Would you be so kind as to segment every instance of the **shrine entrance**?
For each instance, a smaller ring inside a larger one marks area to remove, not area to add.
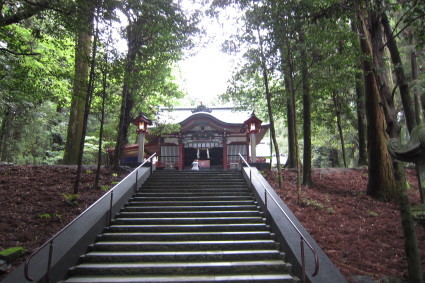
[[[223,147],[215,147],[207,149],[203,148],[199,149],[195,148],[184,148],[184,168],[191,167],[192,162],[196,159],[199,159],[200,167],[211,168],[223,168]]]

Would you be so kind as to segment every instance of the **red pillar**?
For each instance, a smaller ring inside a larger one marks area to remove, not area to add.
[[[225,136],[223,138],[223,169],[226,170],[227,170],[227,140]]]
[[[179,143],[179,171],[182,171],[184,167],[184,146],[182,142],[180,140]]]
[[[248,134],[247,136],[246,148],[247,156],[246,160],[249,164],[250,160],[250,156],[249,145],[250,142]]]

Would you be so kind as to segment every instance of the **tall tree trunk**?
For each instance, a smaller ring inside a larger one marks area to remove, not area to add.
[[[415,116],[414,105],[411,99],[409,85],[405,75],[403,66],[400,54],[394,37],[393,36],[393,32],[386,13],[383,10],[380,15],[382,24],[384,28],[385,34],[387,38],[387,45],[390,52],[392,61],[397,79],[397,84],[399,88],[400,93],[407,125],[409,132],[417,125]],[[380,3],[382,1],[376,1]]]
[[[122,94],[121,108],[120,113],[120,118],[118,128],[118,133],[115,147],[114,158],[114,169],[118,169],[120,163],[120,159],[122,154],[125,147],[128,142],[128,130],[131,120],[131,111],[133,107],[132,79],[132,74],[136,72],[135,67],[135,62],[137,55],[138,46],[135,46],[136,42],[137,31],[135,27],[131,23],[127,28],[128,47],[128,51],[126,61],[124,78],[124,82]]]
[[[268,76],[267,71],[266,59],[263,48],[263,41],[258,27],[257,32],[259,41],[261,64],[263,79],[266,95],[268,114],[269,118],[271,135],[273,140],[274,148],[277,159],[277,163],[278,177],[279,188],[282,188],[283,182],[282,170],[280,160],[280,153],[277,141],[276,135],[275,126],[271,101],[271,94],[269,90]]]
[[[7,144],[5,141],[6,132],[10,117],[10,106],[6,105],[5,107],[4,114],[0,128],[0,161],[6,161],[7,155]]]
[[[293,75],[291,65],[291,53],[289,43],[287,51],[281,50],[286,53],[286,58],[282,59],[283,63],[284,61],[283,68],[285,87],[287,91],[287,114],[288,136],[288,153],[287,168],[296,168],[297,164],[296,151],[296,144],[295,140],[296,136],[296,124],[295,101],[295,90],[293,84]]]
[[[300,33],[301,52],[302,66],[302,73],[303,103],[303,134],[304,138],[303,159],[303,185],[309,186],[312,185],[311,166],[311,112],[310,93],[310,89],[309,74],[307,60],[308,59],[306,49],[305,51],[304,36],[302,32]]]
[[[411,53],[411,61],[412,83],[413,87],[412,89],[414,96],[414,100],[415,116],[417,125],[424,123],[424,118],[422,109],[421,105],[420,92],[420,85],[419,81],[417,59],[416,51],[413,47]]]
[[[345,149],[345,144],[342,126],[341,115],[341,105],[339,97],[337,91],[333,91],[332,94],[332,96],[336,113],[337,123],[338,130],[340,139],[341,148],[344,166],[346,169],[347,165]]]
[[[410,205],[407,196],[407,192],[405,174],[403,165],[399,162],[393,162],[393,173],[399,205],[405,241],[406,256],[408,263],[408,270],[409,282],[423,282],[423,277],[416,237],[416,232],[411,214]],[[381,26],[380,28],[382,4],[379,0],[375,0],[375,11],[369,9],[371,36],[367,34],[364,21],[359,26],[360,33],[363,35],[362,40],[362,49],[364,54],[374,58],[375,66],[377,72],[383,64],[382,55],[383,50]],[[398,137],[400,132],[398,122],[393,116],[394,106],[393,99],[387,90],[388,86],[384,85],[383,75],[378,72],[373,73],[371,66],[367,66],[368,63],[365,59],[365,72],[370,74],[365,76],[373,79],[374,74],[376,76],[375,80],[380,80],[381,99],[383,107],[386,112],[385,116],[389,119],[388,129],[387,130],[391,137]],[[408,128],[412,127],[415,120],[408,122]],[[370,44],[368,38],[372,38],[373,50]],[[377,82],[375,84],[376,88],[375,93],[379,90]],[[369,142],[374,139],[369,136]],[[367,88],[366,90],[366,98],[368,97]],[[369,146],[369,151],[374,149]],[[368,132],[369,135],[374,133]],[[372,159],[368,161],[371,163]],[[367,109],[370,107],[368,104]]]
[[[407,192],[407,182],[403,182],[398,190],[399,196],[398,200],[400,213],[402,224],[404,239],[408,271],[408,275],[409,283],[424,283],[424,276],[421,265],[421,259],[418,247],[415,224],[412,215],[411,208]],[[399,167],[395,174],[401,174],[401,176],[396,176],[396,178],[402,180],[406,180],[404,168],[402,162],[396,162],[396,166]]]
[[[97,42],[99,34],[98,28],[96,25],[96,31],[93,43],[92,53],[91,57],[90,68],[90,74],[89,78],[88,87],[86,93],[83,122],[83,126],[81,138],[79,145],[79,150],[77,171],[76,178],[74,186],[74,194],[78,194],[81,180],[82,168],[85,139],[87,129],[88,119],[89,114],[90,110],[91,102],[94,90],[94,83],[95,65],[95,61],[97,50]]]
[[[364,78],[362,72],[356,72],[355,77],[355,83],[357,114],[357,120],[358,142],[358,149],[359,153],[358,160],[358,166],[364,166],[368,164],[367,157],[367,135],[366,130],[367,126],[366,124],[365,103],[365,99]],[[353,32],[357,32],[356,21],[355,17],[354,17],[351,25]],[[360,55],[357,60],[357,67],[360,71],[362,67],[362,60]],[[358,46],[360,46],[360,42],[358,42]]]
[[[392,34],[393,32],[388,18],[384,10],[380,15],[381,22],[384,28],[385,34],[387,38],[387,44],[391,57],[397,79],[397,83],[399,88],[401,99],[406,119],[406,122],[409,133],[413,130],[412,129],[418,125],[418,120],[421,121],[422,115],[419,107],[418,107],[415,115],[415,104],[411,99],[410,94],[410,90],[408,82],[405,75],[403,66],[401,58],[396,41]],[[425,189],[425,181],[422,176],[419,172],[425,170],[423,162],[417,162],[416,165],[417,174],[419,181],[419,187],[421,198],[422,203],[425,203],[425,197],[424,199]],[[381,1],[376,1],[381,5],[382,5]],[[416,101],[416,95],[415,98]]]
[[[358,155],[358,166],[365,166],[368,164],[367,153],[367,129],[365,109],[365,94],[364,83],[363,85],[364,80],[363,75],[359,73],[356,73],[356,92],[357,120],[358,142],[359,157]]]
[[[380,98],[378,85],[374,73],[373,63],[368,59],[373,57],[372,47],[370,42],[368,33],[363,15],[358,12],[357,17],[358,28],[361,35],[360,43],[362,52],[365,58],[363,62],[363,66],[365,81],[366,112],[367,122],[368,146],[369,162],[368,169],[369,177],[368,179],[367,194],[375,198],[384,200],[392,197],[393,193],[396,189],[396,183],[395,181],[392,160],[388,153],[387,144],[388,139],[386,131],[387,126]]]
[[[102,96],[101,117],[99,135],[98,149],[97,166],[96,174],[94,184],[93,186],[96,190],[99,186],[100,172],[101,167],[102,151],[103,131],[104,127],[105,109],[106,96],[107,78],[108,72],[107,67],[108,61],[108,57],[107,53],[105,53],[105,57],[104,66],[105,66],[102,71]]]
[[[88,79],[90,59],[90,51],[92,40],[92,36],[94,13],[94,8],[93,1],[77,0],[78,14],[77,41],[75,53],[75,69],[73,90],[70,113],[68,125],[67,136],[64,153],[63,162],[65,164],[77,164],[78,160],[81,137],[83,130],[85,101],[88,84]]]

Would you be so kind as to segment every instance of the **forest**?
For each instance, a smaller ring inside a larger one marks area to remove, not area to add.
[[[284,166],[297,169],[298,188],[312,183],[311,168],[326,167],[368,167],[367,195],[382,201],[397,201],[400,205],[405,237],[413,237],[409,243],[414,243],[414,226],[406,193],[405,163],[396,160],[390,155],[387,145],[390,139],[399,139],[403,144],[409,140],[411,132],[424,123],[425,92],[425,1],[414,0],[190,0],[197,8],[189,9],[178,0],[91,0],[4,0],[0,4],[0,162],[29,165],[92,164],[105,162],[105,148],[114,147],[118,156],[127,143],[133,143],[137,137],[129,127],[132,121],[140,112],[152,118],[159,106],[178,106],[186,95],[175,80],[176,63],[190,51],[205,31],[198,25],[204,16],[220,20],[220,13],[230,8],[239,10],[241,28],[223,44],[223,52],[243,54],[225,93],[220,94],[223,101],[245,109],[251,109],[271,125],[270,137],[274,153],[279,157],[282,151],[288,154],[287,164],[277,164],[278,172]],[[421,268],[409,261],[409,278],[415,278],[414,271]],[[422,201],[424,197],[424,184],[419,182]],[[413,245],[410,255],[417,256],[417,246]],[[423,167],[418,162],[418,173]],[[117,157],[113,166],[119,166]]]

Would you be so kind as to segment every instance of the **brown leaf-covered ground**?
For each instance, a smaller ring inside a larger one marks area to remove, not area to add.
[[[406,278],[406,264],[400,218],[397,205],[393,203],[384,203],[376,201],[365,195],[367,180],[367,169],[314,169],[313,178],[315,184],[311,187],[303,187],[302,191],[305,205],[301,206],[297,204],[295,171],[284,170],[284,189],[278,190],[273,172],[266,172],[272,185],[334,263],[349,280],[351,275],[368,275],[376,280],[389,277]],[[95,171],[93,167],[85,167],[79,197],[79,206],[71,206],[66,203],[62,194],[72,194],[76,168],[65,166],[23,166],[1,165],[0,170],[0,250],[22,245],[28,251],[27,255],[41,245],[102,195],[106,192],[101,189],[92,189]],[[128,172],[116,172],[106,169],[101,169],[101,185],[111,187]],[[408,171],[408,178],[412,188],[409,192],[412,204],[420,202],[414,171]],[[419,245],[422,249],[422,266],[425,267],[425,227],[417,226]],[[25,257],[21,257],[11,266],[10,271],[24,261]],[[1,280],[6,275],[0,275]]]
[[[266,172],[269,182],[341,272],[351,282],[351,275],[358,275],[369,276],[375,280],[386,278],[392,278],[407,279],[407,265],[405,257],[404,242],[398,205],[394,203],[386,203],[375,200],[365,194],[367,185],[368,176],[367,169],[313,169],[313,179],[314,185],[310,187],[302,187],[302,194],[304,205],[297,205],[296,170],[283,170],[284,185],[282,190],[278,189],[277,181],[275,172]],[[412,205],[417,205],[420,201],[415,170],[407,170],[407,177],[410,185],[409,196]],[[425,268],[425,226],[417,225],[418,244],[421,249],[421,255],[422,267]]]
[[[67,203],[63,195],[72,195],[76,174],[76,166],[24,166],[0,165],[0,250],[18,246],[22,246],[28,251],[27,256],[45,242],[63,227],[82,212],[129,172],[124,171],[116,172],[102,167],[99,184],[102,189],[92,189],[95,175],[95,166],[83,167],[82,182],[80,186],[78,206],[73,206]],[[9,272],[20,264],[24,262],[25,256],[14,262],[9,268]],[[6,274],[0,274],[0,280],[6,276]]]

